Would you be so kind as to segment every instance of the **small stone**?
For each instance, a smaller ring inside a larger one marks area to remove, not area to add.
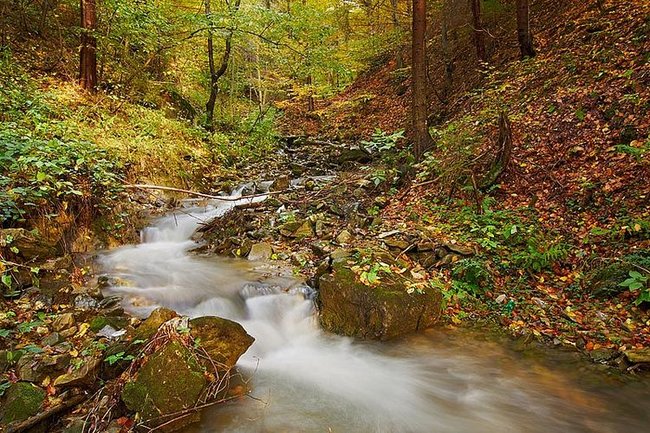
[[[537,305],[538,307],[542,309],[546,309],[547,307],[547,306],[546,302],[545,302],[539,298],[535,297],[534,297],[530,299],[532,300],[531,301]]]
[[[75,297],[74,304],[76,308],[84,310],[93,309],[98,307],[98,301],[94,298],[86,294],[82,294]]]
[[[625,357],[632,363],[650,363],[650,348],[645,348],[639,349],[628,350],[624,352]]]
[[[348,244],[353,240],[353,236],[352,235],[348,230],[344,229],[339,234],[336,238],[336,242],[341,245]]]
[[[475,255],[475,251],[472,247],[460,245],[456,243],[448,242],[450,243],[445,243],[444,245],[449,251],[465,256]]]
[[[334,261],[338,261],[351,256],[351,251],[343,248],[336,248],[330,255],[331,259]]]
[[[507,298],[506,294],[500,294],[495,300],[496,303],[501,304],[505,302]]]
[[[56,387],[71,387],[83,384],[92,384],[96,379],[101,362],[101,358],[95,357],[86,357],[83,363],[80,367],[62,375],[56,378],[53,384]]]
[[[55,331],[60,331],[69,328],[75,324],[75,321],[73,313],[64,313],[56,316],[52,323],[52,326]]]
[[[406,241],[401,239],[391,238],[386,238],[388,239],[384,239],[384,243],[390,248],[392,248],[397,249],[402,251],[406,249],[410,246],[409,242]]]
[[[605,348],[593,350],[588,353],[593,362],[600,363],[605,363],[611,360],[616,357],[617,353],[615,350]]]
[[[248,260],[255,261],[262,261],[269,260],[273,253],[273,249],[270,244],[265,242],[260,242],[262,243],[257,243],[252,246],[248,255]]]
[[[178,315],[175,311],[162,307],[161,307],[154,310],[147,319],[142,322],[135,332],[134,339],[140,339],[145,340],[154,335],[162,324],[178,316]]]
[[[62,341],[60,334],[56,332],[54,332],[49,335],[44,338],[43,338],[42,342],[41,342],[43,346],[54,346],[60,342]]]
[[[290,180],[289,176],[285,175],[283,175],[274,180],[272,184],[270,186],[270,191],[282,191],[288,189],[290,186]]]
[[[76,334],[78,330],[77,326],[73,326],[65,330],[60,331],[59,334],[62,339],[66,339],[71,337]]]
[[[295,237],[299,239],[307,237],[311,237],[314,236],[314,230],[310,221],[309,220],[305,220],[301,226],[294,232]]]

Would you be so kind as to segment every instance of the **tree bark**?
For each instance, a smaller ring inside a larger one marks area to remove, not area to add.
[[[417,161],[421,160],[424,152],[433,146],[433,140],[428,130],[427,121],[427,111],[428,105],[427,101],[426,80],[426,46],[425,42],[426,26],[426,0],[413,0],[412,43],[412,124],[414,140],[414,153]]]
[[[530,19],[529,0],[516,0],[517,31],[521,55],[522,58],[533,57],[536,55],[533,42],[533,37],[530,28]]]
[[[93,32],[95,31],[97,23],[96,12],[96,0],[80,0],[80,7],[81,25],[82,31],[81,35],[80,56],[79,83],[82,88],[91,92],[95,92],[97,85],[97,42]]]
[[[393,29],[396,33],[400,31],[400,25],[398,17],[398,0],[390,0],[391,4],[391,17],[392,21]],[[404,66],[404,60],[402,54],[402,48],[401,44],[396,44],[395,52],[396,64],[396,69],[402,69]]]
[[[235,29],[231,28],[225,38],[225,47],[219,68],[217,70],[214,58],[214,48],[213,33],[211,29],[208,30],[207,46],[210,77],[211,81],[210,88],[210,95],[206,105],[206,128],[211,132],[214,128],[213,119],[217,95],[219,91],[218,82],[220,78],[224,75],[227,69],[232,49],[232,39]],[[206,18],[210,19],[211,11],[211,0],[205,0],[205,10]],[[235,14],[239,8],[241,0],[235,0],[231,10],[231,14]]]
[[[479,61],[483,62],[487,61],[484,32],[481,15],[481,0],[470,0],[470,4],[472,12],[473,22],[473,31],[477,57]]]
[[[444,84],[442,94],[442,99],[447,102],[452,90],[453,79],[454,61],[451,52],[448,36],[448,30],[450,17],[448,0],[443,0],[441,19],[440,18],[441,26],[441,41],[444,69]]]

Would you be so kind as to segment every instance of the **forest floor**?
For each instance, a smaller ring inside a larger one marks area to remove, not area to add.
[[[472,257],[432,270],[430,277],[443,279],[448,300],[447,320],[457,324],[489,316],[515,335],[529,335],[552,344],[574,346],[598,362],[615,362],[618,353],[632,350],[644,352],[647,360],[650,345],[649,286],[647,280],[650,260],[650,66],[647,54],[650,50],[650,4],[629,1],[607,4],[602,12],[585,4],[575,4],[535,36],[540,48],[537,58],[499,65],[475,91],[454,96],[447,118],[431,129],[437,146],[419,166],[413,182],[403,184],[400,168],[404,161],[383,155],[356,180],[368,183],[379,199],[365,209],[383,222],[377,233],[399,229],[397,246],[416,255],[419,239],[434,240],[439,244],[459,242],[475,252]],[[288,107],[284,125],[287,135],[310,135],[349,140],[365,136],[367,147],[400,149],[390,138],[408,116],[408,93],[403,93],[404,83],[395,83],[391,63],[362,78],[343,95],[321,102],[316,113],[307,113],[300,104]],[[513,148],[508,167],[490,188],[473,188],[471,178],[480,179],[492,165],[498,150],[498,113],[506,112],[512,124]],[[388,132],[367,138],[377,126]]]

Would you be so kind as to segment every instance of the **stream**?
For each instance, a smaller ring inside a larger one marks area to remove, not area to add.
[[[201,422],[187,428],[186,433],[229,432],[356,432],[515,433],[647,432],[650,424],[650,389],[647,382],[621,379],[594,371],[571,353],[548,349],[534,353],[514,350],[509,340],[477,331],[436,329],[390,343],[360,342],[320,331],[311,299],[312,290],[286,270],[270,264],[191,254],[197,244],[190,237],[202,222],[224,215],[239,202],[214,200],[199,206],[189,200],[185,208],[159,219],[142,232],[142,243],[100,253],[97,266],[116,283],[106,292],[122,296],[125,310],[141,318],[160,305],[190,316],[216,315],[240,322],[256,341],[238,363],[239,370],[250,379],[253,396],[205,410]],[[232,197],[242,195],[239,189]]]

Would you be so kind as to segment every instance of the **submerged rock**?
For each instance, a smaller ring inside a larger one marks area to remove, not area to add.
[[[439,291],[429,287],[409,293],[406,286],[407,280],[397,276],[377,286],[369,286],[359,281],[357,277],[344,260],[333,262],[331,273],[321,276],[319,281],[320,321],[324,328],[334,333],[364,338],[385,340],[431,327],[441,315],[442,296]]]

